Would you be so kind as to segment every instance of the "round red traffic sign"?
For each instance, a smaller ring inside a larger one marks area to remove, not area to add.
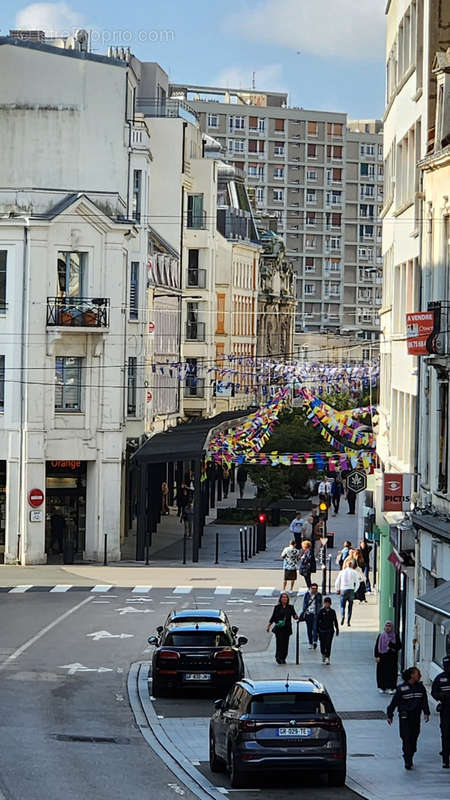
[[[152,321],[150,321],[148,325],[148,330],[149,334],[150,334],[154,333],[155,329],[155,323]]]
[[[35,508],[41,506],[44,501],[44,493],[39,489],[35,488],[30,490],[28,494],[28,500],[30,505]]]

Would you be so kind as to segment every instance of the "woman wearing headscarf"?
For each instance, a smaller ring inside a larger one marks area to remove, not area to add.
[[[375,645],[374,654],[377,665],[376,674],[378,689],[380,693],[385,693],[394,694],[397,685],[398,667],[397,663],[398,659],[398,652],[401,648],[401,644],[395,632],[391,621],[386,621],[383,632],[378,635]]]
[[[278,603],[274,608],[271,617],[267,626],[267,632],[271,631],[269,627],[273,624],[272,632],[276,635],[276,650],[275,659],[278,664],[285,664],[288,652],[289,644],[289,639],[292,633],[292,619],[298,620],[298,616],[295,611],[294,607],[290,603],[289,595],[285,592],[281,592]]]

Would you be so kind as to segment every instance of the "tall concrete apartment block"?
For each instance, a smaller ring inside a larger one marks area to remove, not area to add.
[[[378,338],[378,309],[381,305],[381,276],[382,266],[380,210],[383,204],[383,152],[381,120],[348,121],[346,114],[287,107],[287,94],[174,84],[170,88],[172,96],[186,99],[199,116],[201,128],[221,143],[230,161],[247,173],[248,185],[256,210],[278,216],[278,231],[284,236],[288,256],[295,268],[297,306],[295,332],[295,352],[304,341],[311,342],[311,334],[348,334],[355,339],[374,340]]]

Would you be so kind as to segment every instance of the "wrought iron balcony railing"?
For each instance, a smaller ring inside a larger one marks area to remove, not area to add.
[[[47,297],[47,327],[57,327],[55,326],[74,328],[109,328],[109,314],[110,302],[109,298],[94,297],[94,298],[81,297]]]

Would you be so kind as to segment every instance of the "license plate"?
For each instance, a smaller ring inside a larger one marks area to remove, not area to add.
[[[211,679],[211,675],[208,673],[185,673],[184,676],[184,680],[189,681],[208,681]]]
[[[291,737],[306,737],[310,736],[312,732],[310,728],[302,728],[291,727],[287,728],[278,728],[278,736]]]

